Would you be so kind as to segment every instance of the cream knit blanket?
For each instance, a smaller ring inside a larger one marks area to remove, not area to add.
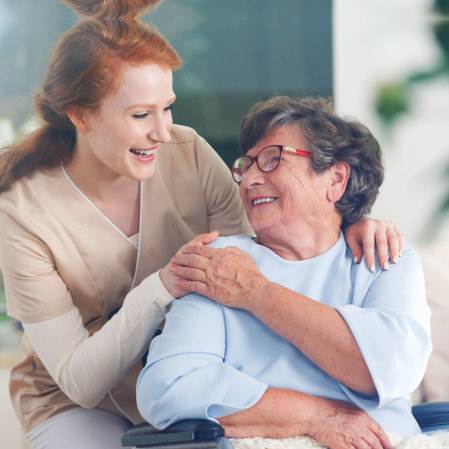
[[[233,439],[231,441],[235,449],[326,449],[328,448],[320,444],[313,438],[306,436],[299,436],[290,438],[278,439],[255,438]],[[431,434],[418,434],[405,441],[396,435],[387,432],[394,449],[436,449],[449,448],[449,431],[441,431]]]

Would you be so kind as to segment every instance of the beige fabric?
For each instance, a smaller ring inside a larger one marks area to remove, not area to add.
[[[440,244],[432,248],[422,248],[418,250],[423,267],[426,285],[426,294],[428,303],[431,310],[431,332],[433,348],[421,387],[422,399],[427,402],[432,401],[449,401],[449,395],[449,280],[449,245],[445,244]]]
[[[101,332],[97,332],[90,339],[77,309],[73,308],[70,312],[43,322],[31,323],[23,323],[24,330],[38,356],[61,390],[74,402],[86,408],[94,408],[107,393],[120,379],[135,360],[142,357],[142,349],[147,347],[157,327],[165,315],[166,307],[174,299],[165,288],[160,280],[158,271],[145,279],[127,295],[120,313],[116,315],[104,325]],[[55,339],[54,335],[61,335],[65,338]]]
[[[140,239],[140,247],[138,251],[127,238],[101,216],[71,184],[60,167],[40,171],[30,178],[19,180],[11,190],[0,195],[0,266],[3,273],[9,315],[25,323],[43,322],[77,309],[90,336],[99,331],[108,320],[108,315],[121,306],[133,284],[138,285],[149,275],[165,265],[178,248],[199,233],[219,229],[223,235],[250,232],[236,188],[226,167],[209,145],[192,130],[185,127],[173,126],[171,143],[161,146],[154,176],[142,184],[142,201]],[[19,362],[12,371],[10,387],[13,404],[22,423],[27,431],[59,412],[76,406],[60,389],[46,370],[25,335],[19,353]],[[120,408],[135,422],[142,421],[135,404],[135,385],[141,362],[134,356],[136,364],[128,363],[123,367],[129,371],[111,391],[112,397],[105,396],[98,407],[116,411]],[[119,311],[112,323],[119,323],[124,311]],[[141,320],[139,324],[146,327],[147,323]],[[150,305],[155,298],[147,298]],[[54,335],[55,340],[65,335]],[[138,348],[141,353],[146,348]]]

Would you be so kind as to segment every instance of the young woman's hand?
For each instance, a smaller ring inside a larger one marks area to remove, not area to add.
[[[403,238],[402,234],[397,226],[394,222],[371,219],[364,219],[347,227],[344,231],[346,242],[356,263],[359,263],[364,255],[368,267],[371,271],[375,271],[376,262],[375,259],[375,247],[377,247],[377,253],[380,265],[385,270],[389,268],[389,261],[396,264],[403,250]]]
[[[171,260],[164,268],[159,271],[159,275],[162,282],[169,293],[176,298],[183,296],[191,292],[192,291],[185,288],[181,285],[177,285],[175,281],[180,278],[176,271],[172,270],[173,264]],[[214,231],[204,234],[200,234],[190,241],[181,247],[176,254],[181,254],[187,246],[188,247],[194,246],[196,247],[205,245],[214,241],[218,238],[219,233],[218,231]]]

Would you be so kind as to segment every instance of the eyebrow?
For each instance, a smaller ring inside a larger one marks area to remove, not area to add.
[[[140,107],[143,108],[154,108],[158,106],[159,105],[154,104],[144,103],[137,103],[139,104],[134,104],[126,108],[127,110]],[[169,105],[175,102],[176,98],[176,96],[173,97],[165,104]]]

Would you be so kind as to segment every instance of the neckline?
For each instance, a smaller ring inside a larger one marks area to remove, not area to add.
[[[324,256],[328,257],[333,254],[338,252],[343,245],[346,246],[346,242],[345,242],[343,233],[340,229],[339,237],[337,240],[329,249],[322,253],[312,257],[306,259],[296,260],[291,260],[283,258],[274,251],[268,247],[260,244],[256,239],[252,239],[252,242],[260,248],[260,251],[267,251],[272,254],[280,261],[284,263],[291,264],[305,264],[314,263]]]
[[[66,178],[73,187],[90,206],[111,226],[133,246],[137,249],[139,248],[139,243],[133,243],[132,237],[136,235],[130,236],[129,237],[119,228],[107,217],[100,211],[97,207],[81,190],[70,177],[66,171],[63,164],[61,164],[62,170]],[[139,241],[140,243],[140,235],[142,212],[142,181],[139,182],[140,194],[139,229]]]

